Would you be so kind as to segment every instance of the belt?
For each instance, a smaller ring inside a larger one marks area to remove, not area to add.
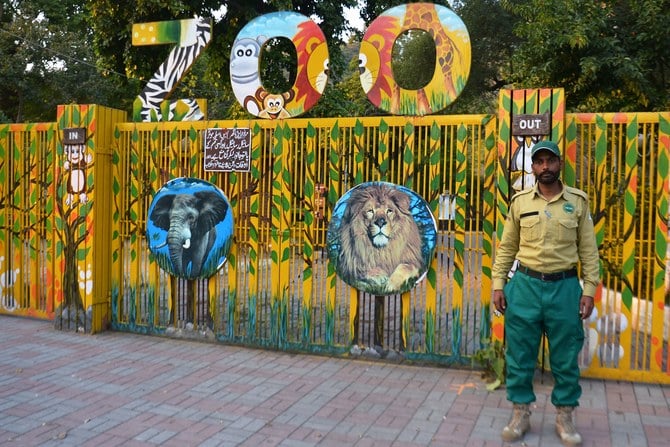
[[[523,265],[519,264],[517,270],[531,277],[545,281],[556,281],[577,276],[577,269],[575,268],[560,272],[548,273],[544,273],[533,270]]]

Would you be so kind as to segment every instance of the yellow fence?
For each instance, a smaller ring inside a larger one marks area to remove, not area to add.
[[[489,337],[488,304],[481,300],[480,287],[489,280],[482,273],[482,263],[490,265],[491,231],[484,237],[483,227],[493,228],[493,177],[484,173],[493,172],[495,119],[489,115],[406,120],[398,117],[305,120],[237,122],[209,122],[182,124],[119,124],[118,193],[113,207],[121,214],[119,236],[113,240],[120,253],[114,265],[114,326],[121,328],[144,326],[171,331],[185,325],[185,301],[196,299],[195,332],[203,327],[219,338],[285,348],[305,347],[318,351],[344,351],[352,343],[405,350],[406,356],[449,353],[448,358],[459,361],[479,348],[481,339]],[[453,214],[440,221],[440,248],[426,279],[412,294],[381,299],[357,293],[336,278],[326,259],[326,234],[328,218],[339,196],[360,182],[378,179],[408,186],[425,198],[439,218],[441,202]],[[235,244],[225,268],[210,279],[180,283],[163,274],[151,260],[143,234],[150,199],[166,180],[181,176],[202,178],[220,187],[234,207]],[[202,133],[207,127],[248,127],[252,129],[252,167],[249,172],[219,173],[203,172]],[[375,320],[373,308],[385,305],[386,311]]]
[[[393,356],[444,363],[470,363],[470,358],[490,337],[501,338],[501,321],[490,315],[491,267],[497,233],[515,179],[525,175],[510,168],[512,141],[505,132],[505,117],[494,115],[228,121],[176,123],[130,123],[94,106],[82,112],[59,111],[59,124],[0,126],[0,195],[4,209],[0,226],[0,312],[66,321],[65,327],[95,331],[107,321],[114,329],[204,339],[307,352]],[[589,192],[601,250],[603,282],[597,301],[598,316],[588,322],[587,340],[581,361],[586,376],[670,383],[667,355],[669,322],[666,288],[669,113],[653,114],[566,114],[557,135],[566,149],[565,181]],[[359,293],[339,280],[327,260],[326,235],[329,217],[338,198],[354,185],[371,180],[383,180],[410,187],[429,202],[439,228],[437,254],[424,280],[410,293],[382,298]],[[225,265],[212,277],[195,281],[175,280],[160,269],[148,249],[145,235],[148,209],[155,192],[174,177],[194,177],[212,182],[226,194],[234,211],[234,245]],[[250,172],[219,173],[203,171],[202,147],[205,128],[251,128],[253,152]],[[69,193],[61,130],[66,127],[88,128],[87,148],[92,152],[85,204],[77,196],[65,205]],[[63,289],[67,280],[77,285],[81,307]],[[66,269],[66,246],[77,241],[82,245],[68,252],[74,266]],[[93,213],[99,218],[108,226],[90,221]]]
[[[55,123],[39,123],[35,124],[0,125],[0,313],[16,313],[21,315],[42,318],[54,318],[54,298],[51,292],[54,282],[53,215],[55,204],[54,195],[54,155],[56,151],[56,138],[57,128]]]
[[[597,312],[590,321],[586,345],[582,353],[582,363],[588,366],[586,374],[615,378],[668,382],[668,332],[670,328],[670,311],[668,295],[668,212],[669,186],[668,165],[670,145],[670,114],[642,113],[638,114],[585,114],[569,115],[566,124],[568,168],[565,178],[589,193],[601,258],[602,286],[596,298]]]

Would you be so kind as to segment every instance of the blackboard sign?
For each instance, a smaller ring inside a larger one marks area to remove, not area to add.
[[[230,172],[235,171],[250,171],[251,157],[251,128],[212,128],[206,130],[204,141],[204,171],[211,171]]]

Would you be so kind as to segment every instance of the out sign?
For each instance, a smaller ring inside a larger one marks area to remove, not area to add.
[[[512,134],[515,136],[531,136],[550,135],[550,124],[549,113],[545,113],[543,114],[530,114],[514,115],[512,118]]]

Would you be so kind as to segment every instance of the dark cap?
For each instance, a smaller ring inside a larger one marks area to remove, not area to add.
[[[535,157],[535,156],[539,151],[544,150],[548,151],[560,158],[560,151],[558,146],[555,142],[546,140],[548,141],[542,141],[538,142],[532,147],[531,154],[531,159]]]

